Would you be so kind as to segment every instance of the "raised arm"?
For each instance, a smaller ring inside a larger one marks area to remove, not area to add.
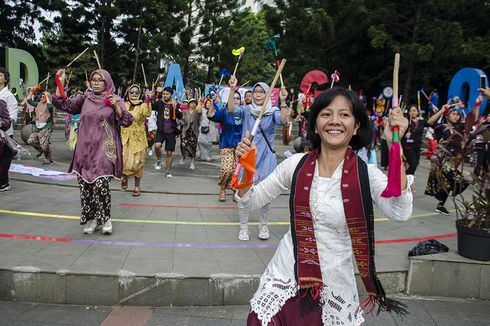
[[[440,117],[444,114],[446,107],[446,105],[444,105],[441,110],[439,110],[433,115],[429,118],[428,123],[431,126],[433,126]],[[433,107],[437,108],[434,104]]]
[[[230,90],[227,102],[227,108],[229,113],[233,112],[235,104],[234,103],[234,92],[236,88],[238,82],[235,76],[233,74],[230,78],[229,82]]]
[[[290,115],[290,109],[288,105],[287,106],[286,101],[288,94],[288,92],[285,87],[281,87],[280,96],[279,94],[280,102],[280,120],[282,124],[286,124],[288,120],[288,116]]]

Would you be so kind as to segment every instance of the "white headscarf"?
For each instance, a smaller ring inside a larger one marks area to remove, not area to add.
[[[258,116],[261,110],[261,106],[257,105],[253,102],[249,106],[249,108],[251,112],[254,116]],[[264,115],[269,115],[273,113],[274,109],[274,107],[272,107],[272,103],[270,98],[267,103],[265,108]],[[259,86],[265,91],[266,95],[270,88],[266,83],[263,82],[259,82],[254,85],[252,92],[254,91],[257,86]]]

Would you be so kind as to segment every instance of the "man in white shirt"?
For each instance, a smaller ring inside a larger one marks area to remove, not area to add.
[[[5,68],[0,67],[0,100],[4,100],[7,104],[7,106],[11,121],[16,123],[18,114],[18,105],[17,101],[15,97],[8,89],[8,85],[10,76],[8,72]],[[8,173],[11,163],[12,157],[11,153],[9,149],[5,149],[4,152],[0,158],[0,192],[10,190],[11,188],[9,184]],[[8,136],[13,136],[13,125],[6,132]]]

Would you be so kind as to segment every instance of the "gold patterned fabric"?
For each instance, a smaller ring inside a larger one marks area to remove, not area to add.
[[[148,146],[146,130],[145,129],[145,119],[151,116],[151,104],[149,103],[142,102],[136,105],[129,102],[125,102],[129,112],[133,117],[133,122],[128,128],[121,128],[121,139],[123,146],[123,174],[126,176],[133,176],[141,177],[143,172],[146,159],[146,150]]]

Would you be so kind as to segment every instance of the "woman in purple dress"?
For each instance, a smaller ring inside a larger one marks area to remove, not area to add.
[[[87,234],[92,234],[102,226],[103,234],[112,234],[110,182],[111,178],[121,179],[123,163],[122,154],[122,144],[116,126],[128,127],[132,122],[132,116],[127,110],[122,99],[114,96],[115,88],[110,74],[105,69],[98,69],[91,73],[89,79],[92,92],[67,99],[63,97],[58,89],[53,98],[53,104],[56,108],[72,114],[80,114],[80,122],[78,138],[69,171],[77,175],[80,188],[81,200],[81,218],[79,222],[83,225],[88,224],[83,231]],[[62,86],[64,86],[66,78],[65,72],[62,68],[57,74]]]

